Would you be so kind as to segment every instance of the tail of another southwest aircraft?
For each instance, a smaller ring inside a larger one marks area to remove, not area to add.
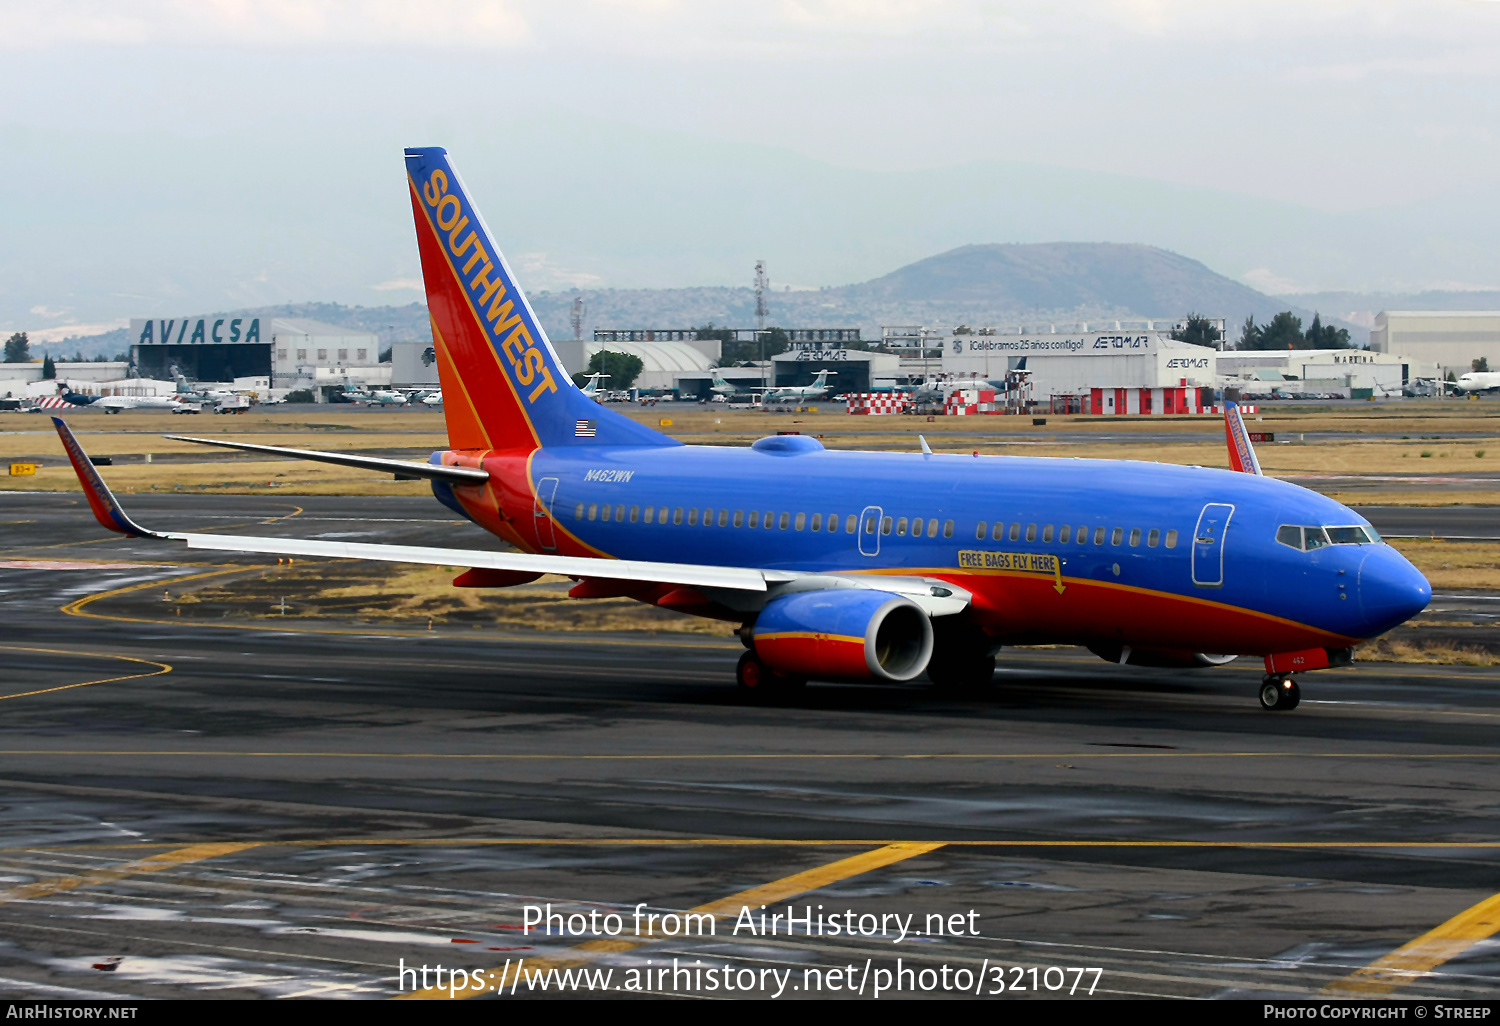
[[[681,444],[592,401],[573,384],[443,148],[407,148],[405,158],[451,449],[530,450],[543,446],[582,445],[652,446]]]

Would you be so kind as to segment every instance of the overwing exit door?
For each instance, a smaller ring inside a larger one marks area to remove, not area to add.
[[[1235,507],[1229,504],[1209,503],[1203,509],[1194,532],[1192,556],[1192,578],[1195,585],[1203,587],[1218,587],[1223,585],[1224,577],[1223,567],[1224,539]]]
[[[878,506],[867,506],[862,512],[859,519],[859,551],[866,556],[875,556],[879,554],[883,509]]]

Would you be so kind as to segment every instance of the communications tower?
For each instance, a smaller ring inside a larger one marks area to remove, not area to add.
[[[769,281],[765,271],[765,260],[758,260],[755,265],[755,276],[754,280],[756,325],[757,331],[763,331],[768,313],[767,296],[769,289]]]

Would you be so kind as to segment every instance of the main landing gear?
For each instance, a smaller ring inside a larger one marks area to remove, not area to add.
[[[1264,678],[1259,694],[1260,703],[1264,709],[1274,711],[1288,711],[1296,708],[1300,701],[1300,689],[1297,683],[1289,677],[1280,675],[1269,675]]]
[[[782,673],[764,664],[753,651],[747,651],[741,656],[736,669],[737,683],[745,692],[757,697],[790,693],[805,687],[807,678]]]

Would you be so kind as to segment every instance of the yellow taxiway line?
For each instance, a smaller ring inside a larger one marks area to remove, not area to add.
[[[198,843],[113,867],[91,871],[75,875],[58,877],[16,887],[0,892],[0,903],[37,899],[59,893],[110,882],[138,874],[157,872],[180,865],[195,862],[260,846],[260,842]]]
[[[6,695],[0,695],[0,701],[107,683],[155,676],[172,672],[172,666],[161,662],[114,654],[102,654],[18,646],[0,645],[0,650],[6,651],[29,652],[70,656],[77,658],[112,659],[158,667],[152,671],[63,685]]]
[[[1352,997],[1371,997],[1387,994],[1399,987],[1419,980],[1438,966],[1459,956],[1473,946],[1500,931],[1500,893],[1488,898],[1354,973],[1325,985],[1325,992]]]

